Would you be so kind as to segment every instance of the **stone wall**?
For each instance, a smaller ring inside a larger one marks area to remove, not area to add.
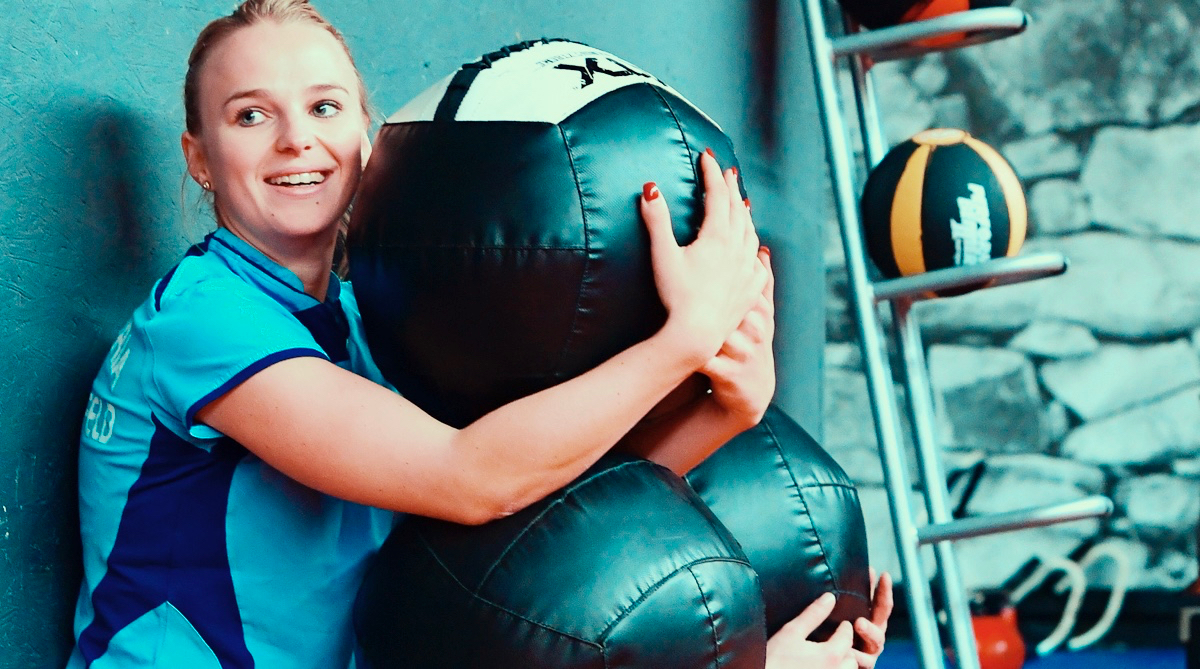
[[[968,588],[999,585],[1035,554],[1066,555],[1088,539],[1122,543],[1134,565],[1133,588],[1177,589],[1197,578],[1197,523],[1200,513],[1200,5],[1194,0],[1017,0],[1034,19],[1026,33],[1002,41],[872,68],[888,138],[893,144],[929,127],[960,127],[1001,150],[1022,178],[1030,206],[1030,237],[1024,251],[1060,251],[1071,263],[1064,276],[922,303],[918,308],[935,395],[939,436],[949,469],[986,460],[987,472],[967,509],[972,515],[1106,494],[1117,504],[1114,517],[961,541],[958,551]],[[846,275],[835,223],[827,237],[828,315],[824,414],[826,444],[860,484],[872,536],[874,561],[895,572],[896,560],[861,362],[847,305]],[[1108,584],[1111,573],[1095,573],[1092,583]]]

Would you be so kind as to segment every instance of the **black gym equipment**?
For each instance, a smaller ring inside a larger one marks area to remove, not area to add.
[[[866,530],[857,490],[844,471],[814,439],[776,405],[771,405],[759,425],[737,436],[684,476],[722,523],[734,534],[763,585],[768,635],[772,634],[823,593],[832,591],[838,598],[829,621],[815,636],[824,638],[842,621],[870,615],[870,585]]]
[[[568,41],[541,41],[510,46],[465,66],[393,116],[379,133],[355,207],[349,238],[351,274],[372,353],[385,377],[418,406],[451,425],[464,426],[497,406],[576,376],[655,331],[666,317],[654,286],[647,235],[636,205],[644,181],[656,181],[668,204],[679,243],[692,241],[703,217],[699,155],[710,147],[723,167],[737,165],[730,141],[713,121],[660,81],[610,54]],[[369,570],[356,606],[356,629],[371,667],[677,668],[762,667],[767,635],[826,590],[840,595],[833,623],[868,614],[866,534],[856,494],[840,468],[790,419],[773,407],[762,425],[733,441],[688,477],[693,487],[658,465],[612,453],[571,485],[513,516],[475,528],[411,516],[398,525]]]
[[[606,669],[614,667],[761,668],[765,660],[765,627],[758,579],[735,541],[687,485],[669,471],[646,461],[613,454],[604,458],[572,484],[514,515],[475,528],[415,516],[404,519],[389,537],[366,576],[356,604],[355,619],[359,642],[372,669],[448,667],[467,669]]]

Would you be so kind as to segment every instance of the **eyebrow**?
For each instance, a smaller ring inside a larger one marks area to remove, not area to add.
[[[266,89],[259,88],[236,92],[230,96],[224,101],[223,108],[236,101],[249,98],[269,97],[270,95]],[[338,90],[348,94],[350,93],[345,87],[337,84],[318,84],[308,88],[307,91],[311,93],[319,93],[331,90]]]

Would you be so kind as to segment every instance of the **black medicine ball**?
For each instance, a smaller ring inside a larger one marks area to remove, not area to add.
[[[460,68],[390,117],[377,138],[354,210],[349,240],[351,272],[372,352],[383,374],[407,397],[442,422],[461,427],[496,407],[576,376],[654,332],[666,318],[652,279],[648,238],[636,204],[644,182],[655,181],[666,199],[680,244],[692,241],[703,217],[699,155],[710,147],[724,168],[737,165],[730,142],[716,123],[657,78],[609,53],[571,41],[545,40],[508,47]]]

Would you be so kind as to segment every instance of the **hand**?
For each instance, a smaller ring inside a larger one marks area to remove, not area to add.
[[[858,669],[873,669],[884,647],[887,625],[894,603],[891,576],[885,571],[876,582],[875,570],[871,567],[870,574],[873,590],[871,619],[859,618],[855,623],[854,628],[862,642],[862,649],[853,651]]]
[[[772,344],[775,327],[773,293],[774,283],[769,250],[762,246],[757,256],[767,271],[767,282],[757,302],[723,344],[718,354],[699,370],[709,378],[715,403],[744,424],[747,429],[759,422],[774,394],[776,381]]]
[[[795,618],[778,630],[767,642],[766,669],[856,669],[856,660],[853,648],[853,631],[849,622],[842,622],[828,640],[821,642],[810,641],[809,637],[832,612],[836,599],[834,595],[826,593],[812,603]]]
[[[731,169],[723,173],[710,153],[705,152],[700,160],[705,190],[705,216],[696,240],[681,248],[674,237],[669,211],[653,182],[645,185],[640,204],[641,213],[649,231],[653,271],[660,298],[669,313],[666,328],[676,332],[688,348],[700,357],[699,366],[714,355],[759,299],[767,280],[767,271],[757,257],[758,240],[744,202],[739,198],[736,173]]]

